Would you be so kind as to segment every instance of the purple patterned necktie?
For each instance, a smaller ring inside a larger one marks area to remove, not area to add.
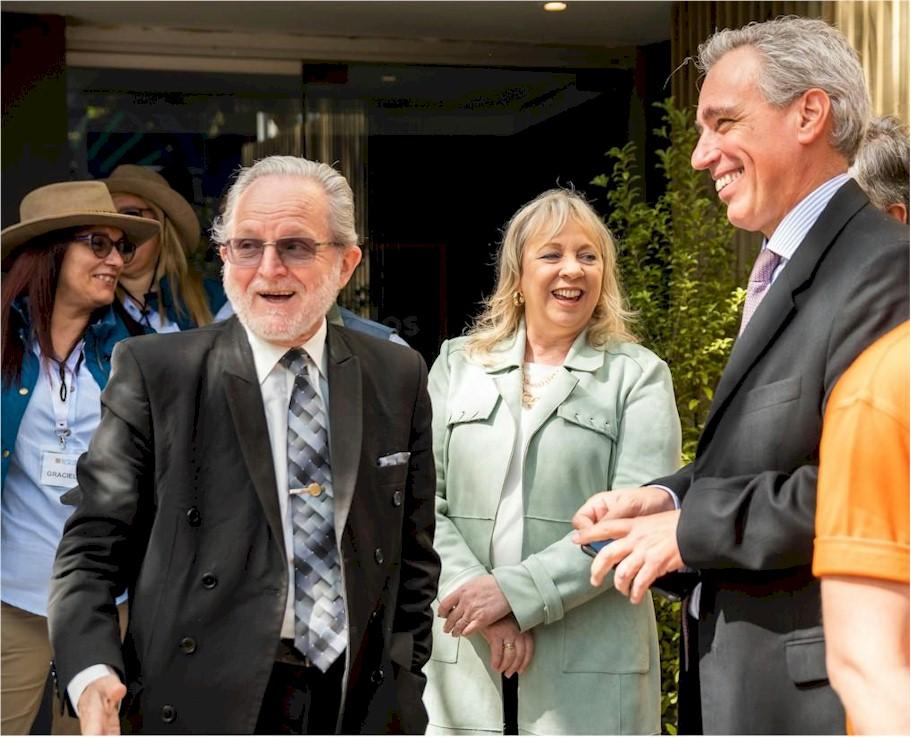
[[[743,333],[749,321],[770,287],[772,282],[772,275],[781,261],[781,256],[765,247],[758,255],[750,275],[739,334]]]
[[[323,403],[309,380],[307,366],[313,361],[302,349],[291,349],[280,360],[295,376],[288,414],[288,481],[292,517],[294,572],[295,647],[324,673],[345,649],[347,641],[347,626],[344,601],[341,594],[341,572],[334,530],[333,494],[326,419]]]

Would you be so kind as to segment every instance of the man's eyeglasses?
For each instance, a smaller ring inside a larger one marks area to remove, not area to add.
[[[142,218],[150,217],[154,220],[155,211],[150,208],[129,207],[118,210],[119,214],[135,217],[144,217]],[[149,213],[150,215],[146,217],[145,213]]]
[[[124,237],[117,241],[115,241],[105,234],[101,233],[92,233],[88,234],[73,236],[72,240],[87,243],[96,257],[100,259],[107,258],[113,249],[116,249],[120,254],[124,264],[130,263],[135,255],[136,247],[134,243]]]
[[[297,266],[311,264],[322,249],[329,246],[341,247],[345,244],[338,242],[318,242],[308,237],[286,237],[272,241],[250,238],[239,238],[227,240],[224,245],[227,260],[234,265],[247,267],[258,266],[262,258],[266,246],[273,246],[276,250],[280,259],[285,266]]]

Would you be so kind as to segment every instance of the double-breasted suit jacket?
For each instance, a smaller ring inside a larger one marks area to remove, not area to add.
[[[693,464],[658,482],[671,487],[683,500],[677,535],[683,561],[702,572],[701,612],[698,627],[698,653],[690,651],[690,669],[681,671],[681,732],[697,728],[687,717],[689,709],[700,708],[684,699],[697,669],[701,682],[701,716],[705,733],[842,733],[845,727],[842,709],[827,680],[819,587],[811,572],[819,440],[825,400],[839,376],[864,347],[908,315],[908,230],[874,209],[853,179],[839,189],[767,293],[734,347],[718,386]]]
[[[50,606],[50,628],[61,690],[82,669],[97,662],[114,666],[129,687],[130,712],[138,714],[145,733],[252,733],[275,657],[289,585],[283,528],[262,396],[245,330],[234,319],[195,331],[132,339],[117,345],[98,432],[77,467],[80,501],[65,530],[56,561]],[[424,361],[412,350],[331,325],[327,333],[330,437],[336,528],[349,633],[339,730],[350,733],[421,732],[427,720],[420,701],[424,678],[420,671],[431,649],[431,610],[439,569],[432,547],[434,483],[430,410]],[[129,590],[130,620],[123,652],[117,630],[114,596]],[[407,463],[380,467],[378,458],[410,451]]]
[[[435,545],[442,559],[441,597],[475,577],[492,572],[520,627],[533,633],[536,651],[528,668],[519,676],[518,725],[520,732],[539,734],[639,734],[660,732],[660,672],[655,616],[650,596],[636,606],[611,587],[610,576],[599,589],[590,585],[590,560],[572,540],[572,516],[591,494],[611,487],[635,485],[679,467],[680,428],[669,371],[665,363],[642,346],[617,342],[599,350],[590,346],[583,331],[530,412],[521,448],[514,448],[520,416],[525,336],[524,326],[485,365],[467,356],[464,337],[445,342],[430,374],[437,481],[437,529]],[[442,619],[436,618],[426,694],[431,733],[502,733],[501,676],[491,670],[489,645],[481,634],[456,639],[442,632]],[[521,454],[523,527],[521,563],[492,566],[490,545],[512,454]]]

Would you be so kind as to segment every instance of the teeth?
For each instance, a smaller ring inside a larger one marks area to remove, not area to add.
[[[115,277],[108,275],[95,275],[95,277],[109,284],[114,284],[116,280]]]
[[[571,299],[577,298],[582,295],[582,290],[578,289],[559,289],[552,291],[555,296]]]
[[[715,186],[716,192],[720,192],[725,187],[740,177],[743,173],[743,169],[728,174],[721,177],[715,181]]]

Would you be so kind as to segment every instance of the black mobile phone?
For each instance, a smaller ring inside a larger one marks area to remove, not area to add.
[[[613,541],[615,539],[605,539],[581,545],[582,551],[591,557],[594,558],[600,550]]]
[[[653,592],[671,601],[678,601],[692,590],[698,580],[698,573],[691,571],[683,571],[671,572],[661,577],[653,583],[651,588]],[[615,539],[605,539],[581,545],[582,551],[594,558],[600,550]]]

